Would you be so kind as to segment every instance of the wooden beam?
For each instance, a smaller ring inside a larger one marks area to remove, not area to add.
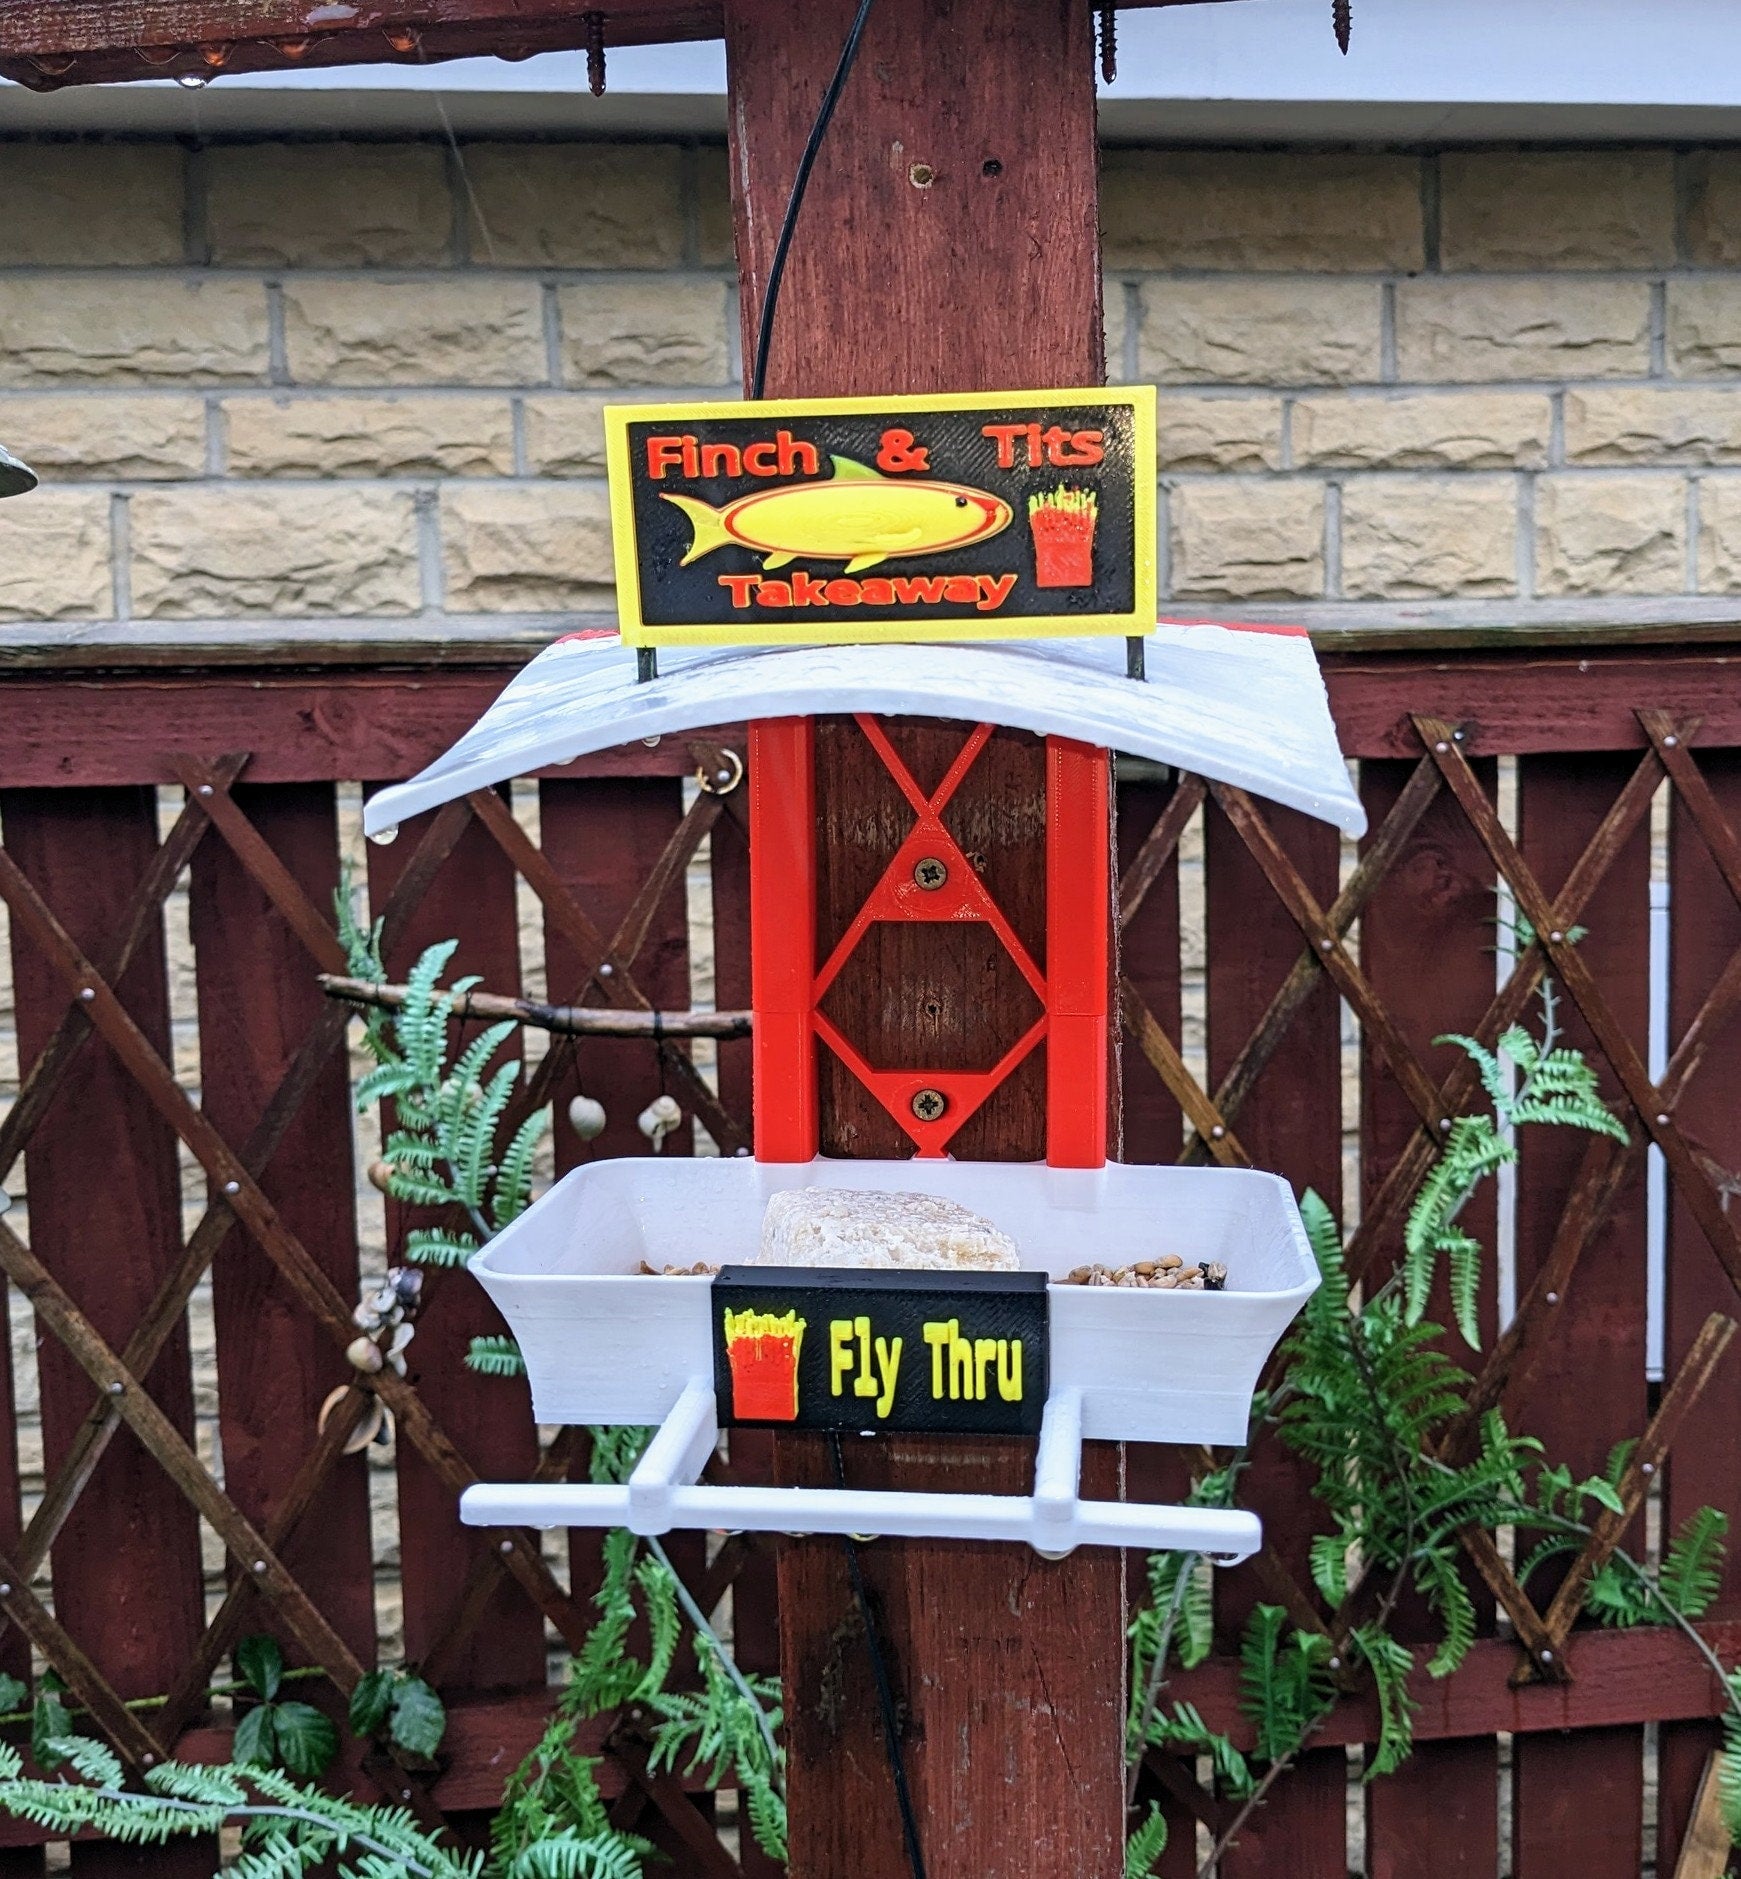
[[[606,46],[718,39],[724,30],[721,0],[417,0],[349,0],[334,6],[312,0],[133,0],[0,0],[0,74],[39,91],[92,83],[399,62],[416,65],[490,54],[512,59],[587,45],[597,18]],[[1119,4],[1142,6],[1194,4],[1202,0],[1119,0]]]
[[[1100,383],[1102,372],[1092,22],[1088,0],[879,0],[803,205],[773,329],[768,396],[922,392]],[[1122,1868],[1124,1571],[1117,1553],[1097,1550],[1048,1564],[1023,1547],[883,1539],[860,1555],[903,1720],[902,1739],[930,1879],[1030,1872],[1106,1875]],[[780,1555],[781,1656],[787,1695],[791,1879],[909,1871],[863,1633],[839,1541],[790,1541]],[[745,359],[753,359],[768,269],[797,164],[854,12],[851,0],[726,0],[733,180]],[[963,1065],[998,1037],[1027,992],[958,925],[873,929],[829,994],[829,1015],[870,1061]],[[1046,937],[1045,751],[1037,739],[997,732],[951,802],[951,826],[988,859],[986,881],[1030,951]],[[866,856],[893,854],[911,817],[869,739],[850,718],[817,722],[818,920],[825,954],[864,897]],[[886,1439],[846,1443],[846,1475],[854,1486],[1029,1492],[1032,1445]],[[1031,1159],[1046,1154],[1043,1066],[1036,1059],[965,1125],[951,1152],[978,1159]],[[830,1057],[817,1098],[824,1154],[858,1156],[912,1152],[894,1120]],[[960,750],[972,727],[897,719],[884,727],[902,762],[934,784]],[[832,1484],[831,1459],[820,1443],[785,1437],[774,1445],[779,1479]],[[1090,1447],[1084,1492],[1119,1493],[1119,1452]]]

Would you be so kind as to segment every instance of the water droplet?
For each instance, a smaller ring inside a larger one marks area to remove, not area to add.
[[[371,833],[368,838],[373,843],[383,846],[391,845],[397,838],[399,834],[399,828],[395,825]]]
[[[177,74],[175,81],[181,87],[191,89],[202,88],[210,83],[211,73],[191,73]]]

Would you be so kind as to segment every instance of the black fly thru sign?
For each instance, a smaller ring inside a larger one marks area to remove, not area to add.
[[[632,644],[869,642],[1148,632],[1155,622],[1155,464],[1153,388],[606,409],[619,613],[624,641]]]
[[[1045,1273],[974,1273],[726,1266],[712,1284],[715,1389],[720,1423],[812,1430],[1037,1435],[1048,1389],[1048,1302]]]

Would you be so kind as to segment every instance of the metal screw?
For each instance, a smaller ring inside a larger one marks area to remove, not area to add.
[[[1559,1303],[1559,1294],[1555,1291],[1548,1291],[1545,1295],[1546,1302],[1551,1305]]]
[[[1451,1128],[1451,1118],[1447,1117],[1442,1117],[1439,1122],[1439,1130],[1443,1133],[1448,1133]]]
[[[1552,1663],[1554,1654],[1552,1650],[1545,1648],[1540,1651],[1539,1655],[1542,1662],[1547,1663]]]
[[[107,1384],[108,1392],[113,1396],[119,1397],[125,1393],[125,1382],[117,1379]]]
[[[1465,741],[1465,732],[1460,729],[1453,731],[1452,737],[1452,741],[1457,742]]]
[[[511,1554],[514,1549],[514,1542],[510,1539],[503,1539],[499,1544],[499,1550],[503,1555]]]
[[[1673,734],[1669,734],[1664,737],[1663,743],[1667,747],[1674,747],[1678,742],[1677,737]]]
[[[154,1754],[147,1752],[141,1758],[142,1765],[146,1767],[150,1767],[155,1765],[157,1759]]]
[[[240,1183],[235,1180],[228,1180],[223,1185],[223,1192],[227,1195],[237,1195],[240,1191]]]
[[[1326,953],[1333,951],[1333,942],[1331,938],[1327,936],[1319,939],[1319,948]]]
[[[1552,930],[1550,933],[1550,941],[1554,943],[1559,943],[1563,941],[1564,935],[1561,930]]]
[[[1340,1669],[1341,1665],[1341,1660],[1339,1656],[1333,1655],[1327,1660],[1328,1667],[1334,1670]]]
[[[0,1596],[11,1596],[14,1587],[9,1583],[0,1583]]]
[[[913,878],[919,887],[927,891],[934,891],[941,888],[948,880],[948,868],[943,861],[935,857],[924,857],[916,863],[913,870]]]
[[[923,1088],[915,1093],[910,1102],[911,1113],[920,1121],[930,1123],[938,1121],[945,1114],[948,1104],[943,1093],[933,1088]]]
[[[1657,1126],[1667,1127],[1670,1121],[1670,1116],[1665,1112],[1659,1112],[1656,1117]]]
[[[611,962],[606,961],[600,964],[597,975],[602,978],[607,978],[613,976],[614,968]]]
[[[213,793],[213,786],[208,783],[198,786],[198,794],[202,797],[210,797]]]
[[[86,986],[80,989],[79,996],[82,1001],[89,1002],[93,1001],[96,996],[95,988]]]
[[[1446,741],[1441,740],[1436,742],[1434,747],[1437,752],[1442,753],[1447,752],[1449,747]]]
[[[1655,1472],[1655,1464],[1647,1461],[1641,1464],[1641,1473],[1648,1476]]]
[[[253,1562],[252,1570],[257,1574],[262,1575],[267,1572],[267,1563],[264,1559],[260,1559]]]
[[[1225,1135],[1226,1131],[1224,1126],[1218,1123],[1213,1125],[1210,1132],[1212,1139],[1221,1140]]]

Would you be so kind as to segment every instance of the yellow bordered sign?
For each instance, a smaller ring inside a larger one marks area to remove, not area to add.
[[[1152,386],[943,396],[608,407],[605,412],[619,609],[623,639],[632,645],[839,643],[1150,632],[1155,620],[1155,396]]]

